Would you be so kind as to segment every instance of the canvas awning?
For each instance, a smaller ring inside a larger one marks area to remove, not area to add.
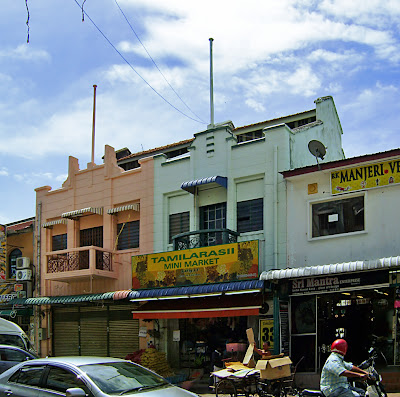
[[[219,185],[225,188],[227,188],[228,179],[227,177],[217,176],[213,176],[211,177],[207,177],[199,179],[189,181],[181,183],[181,189],[185,190],[193,194],[194,194],[197,186],[208,184],[212,184],[214,183]]]
[[[42,226],[44,228],[51,228],[55,225],[63,224],[67,224],[67,220],[65,219],[58,219],[56,220],[55,220],[43,223]]]
[[[212,296],[208,298],[204,297],[193,297],[189,299],[183,299],[171,300],[165,299],[147,302],[139,308],[131,312],[134,319],[168,319],[191,318],[206,318],[229,317],[240,316],[259,315],[259,311],[262,306],[262,293],[257,294],[249,294],[225,296]]]
[[[108,214],[113,215],[123,211],[133,210],[134,211],[139,211],[140,209],[140,204],[138,203],[133,203],[135,204],[124,205],[126,206],[121,206],[109,209],[107,211]]]
[[[61,214],[62,218],[66,218],[71,219],[78,218],[78,217],[90,214],[94,214],[101,215],[103,214],[103,208],[101,207],[88,207],[81,209],[72,211],[64,213]]]
[[[331,274],[336,274],[350,272],[385,269],[395,267],[400,267],[400,256],[388,257],[374,260],[356,261],[333,264],[284,269],[280,270],[263,271],[260,276],[260,280],[268,280],[270,281],[282,279],[289,279],[303,277],[308,277]]]

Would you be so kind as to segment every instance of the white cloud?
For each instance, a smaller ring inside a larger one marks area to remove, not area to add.
[[[26,61],[42,61],[40,60],[48,61],[51,59],[50,55],[47,51],[43,50],[38,50],[34,49],[31,45],[27,44],[21,44],[15,48],[2,50],[0,52],[0,58],[5,57],[10,59],[14,59]]]
[[[4,167],[3,167],[1,168],[0,169],[0,176],[9,176],[9,174],[8,170]]]
[[[255,101],[257,100],[251,99],[247,99],[245,103],[246,103],[247,106],[253,109],[257,112],[265,112],[265,107],[262,103]]]

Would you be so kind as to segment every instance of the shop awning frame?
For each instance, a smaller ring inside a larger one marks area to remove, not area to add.
[[[82,216],[86,215],[91,214],[103,215],[103,207],[89,207],[81,209],[80,209],[63,213],[62,212],[61,218],[75,219]]]
[[[115,215],[120,212],[131,210],[139,212],[140,210],[140,204],[138,203],[133,203],[135,204],[131,204],[117,207],[113,208],[107,210],[107,213],[111,215]]]
[[[273,270],[262,272],[260,276],[260,280],[269,281],[273,281],[285,279],[290,279],[304,277],[310,277],[324,275],[344,273],[393,268],[400,267],[400,256],[396,256],[394,257],[387,257],[374,260],[358,261],[340,263],[316,266],[311,266],[278,270]]]
[[[262,292],[264,285],[264,281],[260,280],[248,280],[244,281],[238,281],[223,283],[196,285],[178,287],[162,288],[142,290],[135,290],[131,291],[128,297],[131,301],[162,300],[184,298],[188,298],[192,297],[195,298],[220,295],[245,294]]]
[[[42,226],[44,228],[51,228],[56,225],[63,224],[67,224],[67,219],[59,219],[55,220],[43,223]]]
[[[181,184],[181,189],[188,191],[190,193],[194,194],[197,186],[205,185],[206,184],[215,183],[225,188],[227,188],[228,179],[227,177],[219,176],[214,176],[210,177],[207,177],[195,180],[188,181]]]

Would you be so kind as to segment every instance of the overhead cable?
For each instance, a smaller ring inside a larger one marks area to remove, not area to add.
[[[115,46],[102,31],[96,24],[88,14],[87,12],[83,10],[84,14],[91,22],[98,31],[109,44],[119,55],[127,64],[148,87],[162,99],[173,108],[184,116],[198,123],[205,124],[205,123],[196,119],[185,113],[179,109],[170,102],[148,83],[130,63]],[[74,0],[77,5],[82,9],[82,7],[77,0]]]
[[[123,16],[138,40],[157,69],[160,73],[164,79],[165,81],[175,94],[189,111],[196,117],[205,124],[207,124],[188,106],[176,91],[169,82],[156,63],[139,37],[123,11],[120,6],[117,0],[115,0],[115,2]]]

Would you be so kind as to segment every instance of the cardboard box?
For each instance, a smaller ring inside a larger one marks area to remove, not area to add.
[[[292,374],[291,373],[290,364],[293,364],[289,357],[283,357],[281,358],[277,358],[266,360],[258,360],[256,365],[256,369],[260,370],[260,378],[269,380],[288,377]]]
[[[255,344],[255,340],[253,330],[254,329],[250,328],[246,330],[247,338],[248,336],[249,345],[246,352],[245,356],[243,360],[243,364],[247,366],[252,365],[254,348]]]

